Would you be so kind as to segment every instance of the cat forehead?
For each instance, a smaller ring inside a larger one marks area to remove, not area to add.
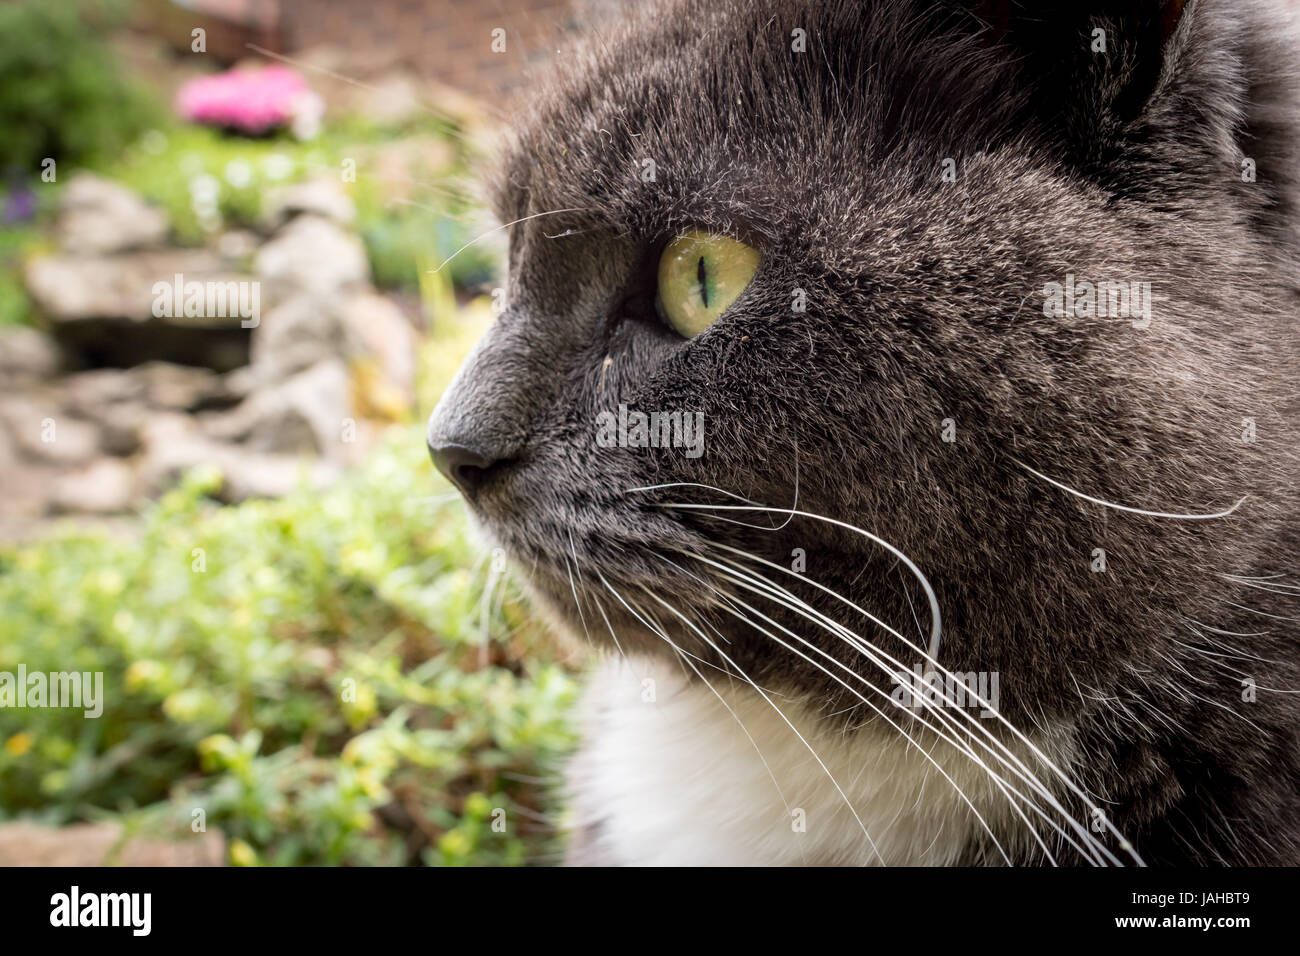
[[[720,199],[747,211],[765,196],[793,202],[801,186],[862,177],[887,152],[905,162],[909,143],[917,160],[932,164],[941,150],[975,152],[985,125],[996,124],[1000,111],[975,108],[990,77],[985,49],[960,38],[936,41],[935,26],[906,2],[870,7],[858,3],[718,0],[707,4],[689,1],[656,6],[659,14],[631,20],[609,36],[596,35],[559,56],[516,122],[493,184],[498,211],[512,220],[540,208],[558,208],[594,198],[613,201],[612,213],[628,212],[622,204],[644,202],[648,191],[662,205],[688,206],[694,196],[715,210]],[[995,99],[1005,105],[1014,99],[1004,88]],[[963,73],[985,78],[978,84]]]

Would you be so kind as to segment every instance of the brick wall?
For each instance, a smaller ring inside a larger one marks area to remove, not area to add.
[[[517,86],[525,66],[550,54],[561,35],[579,26],[580,13],[585,17],[592,0],[178,0],[164,0],[173,16],[179,13],[186,24],[203,24],[209,28],[209,51],[235,60],[247,52],[244,42],[255,42],[287,55],[326,45],[345,50],[347,60],[380,68],[404,65],[429,78],[481,94],[503,93]],[[493,29],[505,29],[505,52],[492,51]]]
[[[547,53],[559,32],[571,26],[570,0],[364,0],[283,0],[281,28],[288,49],[304,49],[327,43],[345,47],[349,54],[365,61],[392,57],[441,82],[478,92],[501,91],[515,85],[525,63]],[[505,53],[492,52],[493,29],[505,30]]]

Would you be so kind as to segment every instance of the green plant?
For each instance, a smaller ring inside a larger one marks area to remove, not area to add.
[[[123,77],[103,39],[106,26],[118,19],[118,4],[39,0],[18,0],[0,5],[0,133],[0,142],[4,142],[5,162],[33,175],[40,171],[42,161],[49,158],[61,163],[79,164],[97,156],[113,155],[155,119],[156,107]]]
[[[261,226],[263,202],[274,188],[320,175],[342,176],[345,161],[382,147],[381,131],[360,123],[330,123],[320,139],[304,144],[284,135],[255,139],[229,135],[205,127],[173,125],[151,131],[115,160],[97,167],[103,174],[134,189],[167,211],[178,241],[192,246],[204,243],[211,229]],[[353,181],[342,181],[357,206],[357,227],[366,247],[375,284],[383,288],[417,290],[421,271],[448,259],[475,236],[470,205],[436,194],[419,202],[395,202],[362,162]],[[486,244],[472,244],[446,266],[454,283],[463,288],[484,284],[495,274],[500,250]],[[215,196],[211,211],[215,214],[205,226],[200,199],[206,189]],[[462,174],[458,164],[451,169],[429,170],[430,180],[441,180]]]
[[[22,260],[27,250],[38,242],[38,235],[34,227],[11,225],[0,230],[0,327],[29,323],[31,318],[31,307],[21,275]]]
[[[462,287],[473,287],[488,282],[495,273],[498,253],[488,247],[473,245],[464,248],[474,237],[461,209],[459,216],[450,212],[422,206],[377,206],[364,205],[362,209],[361,232],[371,264],[375,283],[381,287],[409,289],[418,289],[420,272],[433,268],[450,259],[446,267],[455,284]]]
[[[0,551],[0,672],[102,671],[106,706],[100,719],[86,719],[78,709],[0,709],[0,818],[26,815],[58,823],[116,813],[151,831],[188,826],[197,809],[230,837],[234,862],[282,864],[367,863],[498,864],[545,860],[555,855],[554,830],[536,823],[559,809],[546,785],[573,741],[567,720],[575,683],[519,600],[505,596],[488,560],[468,542],[463,511],[426,467],[419,429],[402,429],[357,473],[333,488],[222,509],[208,499],[220,476],[196,472],[147,512],[136,541],[79,532]]]

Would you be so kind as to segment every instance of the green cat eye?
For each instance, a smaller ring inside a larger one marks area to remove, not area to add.
[[[757,268],[760,254],[753,248],[729,237],[693,231],[675,239],[664,248],[658,267],[658,300],[665,318],[679,334],[687,338],[700,334],[714,323],[750,283]]]

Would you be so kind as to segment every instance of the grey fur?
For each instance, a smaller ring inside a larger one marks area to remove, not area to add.
[[[1000,671],[1002,713],[1016,726],[1073,722],[1085,759],[1077,777],[1149,863],[1300,864],[1300,703],[1300,629],[1300,596],[1229,582],[1219,574],[1300,576],[1296,424],[1300,337],[1296,329],[1300,104],[1295,33],[1280,4],[1253,0],[1191,0],[1166,39],[1160,3],[1096,3],[1088,13],[1029,14],[895,0],[702,0],[668,5],[563,57],[519,124],[502,164],[496,197],[502,222],[548,213],[511,227],[509,307],[469,359],[430,422],[430,444],[463,443],[499,460],[472,501],[476,515],[528,573],[538,600],[575,631],[579,626],[568,576],[571,537],[583,595],[600,594],[624,645],[662,654],[666,647],[609,599],[594,571],[628,594],[643,586],[706,615],[709,593],[659,555],[707,577],[709,570],[681,556],[718,540],[788,566],[792,548],[806,549],[808,575],[900,627],[926,615],[919,588],[883,550],[822,523],[795,519],[774,532],[653,506],[655,501],[728,502],[698,487],[627,495],[631,487],[698,481],[777,507],[798,506],[869,529],[904,550],[935,584],[944,619],[940,661],[954,671]],[[664,238],[691,227],[731,234],[758,248],[763,258],[754,282],[715,327],[686,342],[644,310],[647,265]],[[750,677],[803,693],[852,726],[868,720],[838,684],[724,614],[710,614]],[[671,449],[603,449],[592,438],[597,414],[622,402],[641,409],[703,411],[707,453],[692,460]],[[1044,316],[1041,288],[1072,273],[1081,278],[1151,282],[1154,322]],[[1231,517],[1209,521],[1160,520],[1091,505],[1028,474],[1014,459],[1102,500],[1158,511],[1213,512],[1249,496]],[[1253,636],[1225,638],[1248,658],[1224,661],[1186,626],[1189,620]],[[852,667],[844,646],[773,606],[768,612]],[[685,628],[669,627],[674,640],[707,660],[718,658]],[[844,610],[808,586],[799,595],[840,620]],[[1262,685],[1252,704],[1226,662]],[[807,53],[791,52],[792,28],[808,30]],[[1089,49],[1093,28],[1106,29],[1108,53]],[[1106,549],[1109,571],[1090,571],[1093,549]],[[791,312],[793,289],[807,290],[808,312]],[[957,443],[940,441],[943,419],[955,420]],[[1254,159],[1258,181],[1242,182],[1242,158]],[[958,181],[942,181],[943,159],[955,159]],[[974,843],[968,861],[992,860],[987,846]],[[655,183],[640,180],[645,158],[657,164]],[[1257,441],[1241,441],[1245,418],[1256,421]]]

